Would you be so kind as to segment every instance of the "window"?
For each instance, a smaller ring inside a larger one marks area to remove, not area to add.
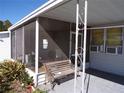
[[[100,52],[115,54],[122,54],[122,28],[110,28],[106,29],[96,29],[91,31],[91,51]]]
[[[96,30],[92,30],[92,34],[91,37],[92,35],[91,42],[91,51],[100,52],[104,51],[103,50],[104,38],[104,29],[94,29]]]
[[[48,49],[48,40],[47,39],[43,39],[43,49]]]
[[[121,54],[122,54],[122,28],[109,28],[108,30],[107,28],[107,32],[106,35],[107,33],[106,46],[106,52],[108,53]]]
[[[0,38],[8,38],[9,37],[9,33],[4,33],[0,35]]]

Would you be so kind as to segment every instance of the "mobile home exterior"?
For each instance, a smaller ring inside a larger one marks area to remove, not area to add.
[[[50,0],[45,4],[40,7],[30,14],[25,17],[14,25],[9,28],[10,31],[11,29],[11,40],[12,40],[11,44],[12,46],[11,57],[15,59],[21,59],[23,63],[31,63],[27,66],[31,69],[38,75],[39,72],[42,72],[42,68],[41,70],[40,65],[41,63],[51,61],[49,62],[70,59],[73,54],[75,54],[75,50],[74,52],[75,46],[75,36],[76,24],[75,20],[76,16],[75,14],[76,10],[76,0]],[[119,75],[124,76],[124,42],[124,26],[122,21],[124,20],[123,14],[123,10],[124,6],[119,4],[123,4],[123,1],[121,1],[111,0],[111,2],[107,1],[101,1],[97,2],[97,0],[91,0],[93,1],[88,1],[89,3],[88,12],[87,45],[87,61],[89,65],[89,68],[92,68],[111,73]],[[83,36],[83,29],[79,30],[79,34],[82,33],[79,37],[78,47],[82,47],[83,46],[81,42],[84,40],[80,37]],[[110,14],[110,10],[112,10],[111,12]],[[105,3],[106,7],[104,5]],[[84,3],[79,3],[82,4]],[[113,7],[116,6],[118,7]],[[117,15],[119,16],[114,16]]]
[[[3,31],[1,32],[0,33],[0,52],[1,50],[0,55],[0,61],[2,61],[6,59],[10,59],[11,58],[10,54],[11,56],[11,41],[10,37],[11,39],[10,35],[10,31]]]

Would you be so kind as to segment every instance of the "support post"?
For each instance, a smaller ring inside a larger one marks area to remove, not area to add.
[[[10,58],[12,58],[12,33],[13,32],[9,31],[9,35],[10,43]]]
[[[22,56],[23,58],[22,63],[26,62],[25,61],[25,36],[24,29],[24,25],[22,28]]]
[[[76,93],[77,81],[77,64],[78,50],[78,37],[79,29],[78,28],[79,20],[78,16],[79,18],[79,0],[77,0],[76,9],[76,35],[75,42],[76,40],[75,47],[75,69],[74,82],[74,93]]]
[[[71,28],[71,23],[70,25],[70,37],[69,46],[70,44],[69,49],[69,59],[71,59],[71,54],[72,48],[71,50],[72,44],[72,36],[71,31],[72,33]]]
[[[17,43],[16,36],[17,38],[16,33],[17,31],[15,29],[15,54],[14,59],[17,59]]]
[[[83,66],[82,79],[82,93],[84,93],[84,86],[85,74],[85,70],[86,56],[86,47],[87,33],[87,10],[88,6],[87,8],[88,4],[88,1],[86,0],[85,0],[84,4],[85,2],[84,11],[84,42],[83,49],[84,47],[83,54]]]
[[[69,50],[69,59],[71,59],[71,54],[72,48],[71,50],[72,45],[71,41],[72,43],[72,35],[70,30],[70,40],[69,45],[70,43]]]
[[[38,61],[39,55],[39,19],[37,17],[36,22],[36,27],[35,31],[36,29],[35,38],[35,86],[39,85],[38,84],[38,76],[37,78],[38,72],[38,63],[39,59]]]

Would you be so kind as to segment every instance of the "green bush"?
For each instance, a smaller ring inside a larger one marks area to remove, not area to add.
[[[21,79],[22,75],[25,71],[25,66],[24,65],[20,63],[15,61],[13,62],[14,61],[5,60],[4,62],[0,63],[0,76],[6,78],[10,81],[12,81],[16,79],[19,80]]]
[[[32,86],[33,82],[33,77],[30,77],[27,72],[24,72],[21,77],[21,80],[20,80],[24,85],[25,86],[26,86],[31,84]]]
[[[12,81],[17,80],[21,82],[19,83],[23,83],[25,86],[33,82],[33,78],[31,76],[30,78],[28,74],[25,70],[25,65],[17,61],[5,60],[1,63],[0,64],[0,93],[2,92],[6,92],[5,91],[10,89],[10,84],[11,86]]]
[[[48,93],[45,91],[43,91],[39,89],[37,89],[32,93]]]

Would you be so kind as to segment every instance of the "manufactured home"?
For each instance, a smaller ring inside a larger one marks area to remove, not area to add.
[[[0,61],[3,61],[5,59],[10,59],[11,57],[11,41],[10,37],[11,39],[10,35],[10,31],[1,31],[0,34]]]
[[[50,0],[12,26],[8,29],[11,31],[11,57],[14,59],[19,59],[28,66],[29,70],[33,72],[36,77],[43,73],[42,64],[46,62],[52,62],[66,60],[70,60],[74,64],[78,61],[78,56],[81,56],[82,63],[87,62],[82,66],[81,61],[78,65],[83,69],[84,65],[86,65],[86,68],[91,68],[110,73],[122,76],[124,76],[124,15],[123,9],[124,7],[124,0],[87,0],[83,0],[69,0]],[[88,2],[88,7],[87,5]]]

